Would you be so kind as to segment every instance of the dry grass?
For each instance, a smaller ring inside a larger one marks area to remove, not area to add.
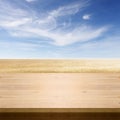
[[[64,73],[68,72],[71,73],[88,72],[120,72],[120,60],[0,60],[0,73],[53,73],[51,72],[58,73]]]

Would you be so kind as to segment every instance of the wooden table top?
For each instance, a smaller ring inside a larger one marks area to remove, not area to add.
[[[118,73],[21,73],[9,74],[5,73],[7,74],[0,74],[0,112],[120,112],[120,74]]]

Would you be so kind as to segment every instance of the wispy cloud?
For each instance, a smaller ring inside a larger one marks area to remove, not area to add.
[[[52,10],[49,12],[45,11],[44,15],[38,14],[40,12],[32,10],[32,13],[30,9],[22,9],[22,7],[16,5],[16,6],[9,2],[7,1],[9,0],[3,1],[1,0],[0,3],[0,27],[4,29],[9,32],[9,34],[13,36],[30,37],[36,37],[40,39],[42,38],[40,37],[44,37],[48,39],[49,39],[50,43],[55,45],[62,46],[68,45],[77,42],[88,41],[99,37],[103,35],[103,34],[107,29],[106,25],[99,28],[96,28],[89,25],[76,25],[73,23],[71,21],[69,25],[63,24],[65,23],[64,18],[66,16],[71,16],[76,14],[87,7],[89,4],[90,3],[86,0],[87,1],[82,1],[78,3],[75,3],[64,6],[62,6],[54,10]],[[90,18],[90,16],[84,16],[85,20],[86,19]],[[31,2],[34,0],[27,0],[25,1]],[[61,18],[63,20],[60,22]]]
[[[73,31],[70,31],[66,33],[61,34],[57,34],[51,38],[55,39],[54,40],[56,45],[62,45],[60,46],[71,44],[77,42],[82,42],[87,41],[100,37],[107,29],[106,27],[95,29],[91,28],[87,26],[86,28],[86,26],[82,26],[82,27],[74,29]],[[59,39],[56,39],[57,38]]]
[[[50,11],[50,16],[57,17],[69,15],[73,15],[77,13],[81,10],[89,5],[89,2],[87,1],[85,1],[83,2],[70,4],[70,5],[63,6],[58,8],[59,9],[53,10],[51,13]]]
[[[28,42],[19,41],[15,41],[13,42],[4,40],[0,40],[0,46],[3,48],[7,49],[12,48],[24,50],[34,50],[38,47],[41,47],[37,44]]]

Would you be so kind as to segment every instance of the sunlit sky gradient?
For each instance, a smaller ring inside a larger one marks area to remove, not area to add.
[[[120,58],[120,0],[0,0],[0,58]]]

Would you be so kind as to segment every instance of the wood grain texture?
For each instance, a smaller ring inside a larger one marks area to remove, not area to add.
[[[84,109],[93,110],[94,113],[96,111],[92,109],[101,109],[106,110],[106,108],[110,110],[112,109],[113,110],[118,109],[115,111],[120,111],[120,74],[118,73],[71,73],[38,73],[34,73],[28,74],[30,73],[23,74],[25,73],[7,74],[0,74],[0,112],[5,111],[7,108],[9,113],[9,109],[11,109],[15,112],[13,109],[27,109],[29,113],[30,111],[28,110],[33,110],[33,112],[36,108],[39,112],[42,109],[47,110],[49,113],[49,110],[54,108],[54,113],[55,109],[60,109],[67,112],[74,112],[74,110],[79,110],[75,112],[79,112],[83,110],[85,113]],[[33,108],[34,109],[29,109],[29,108]],[[92,108],[90,109],[87,108]],[[60,112],[59,110],[57,111]]]

